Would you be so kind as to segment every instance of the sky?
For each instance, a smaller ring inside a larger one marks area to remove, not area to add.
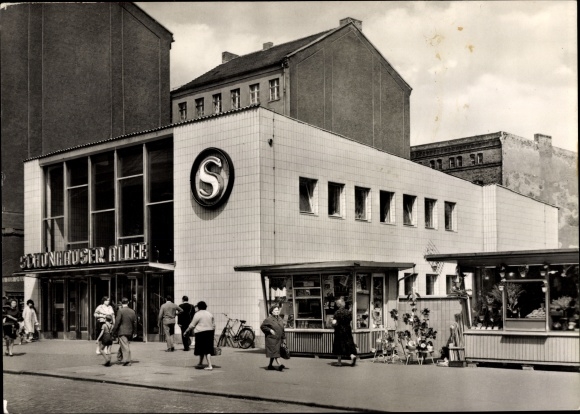
[[[554,146],[578,152],[578,93],[577,8],[576,1],[550,1],[391,1],[282,2],[135,2],[174,35],[171,53],[171,89],[179,87],[221,64],[221,53],[227,51],[241,55],[261,50],[263,43],[272,42],[276,45],[338,27],[340,18],[351,17],[362,21],[364,35],[411,87],[411,146],[502,131],[533,140],[536,133],[550,135]]]

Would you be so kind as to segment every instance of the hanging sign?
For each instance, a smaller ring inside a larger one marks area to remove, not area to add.
[[[193,163],[190,175],[190,183],[193,196],[197,203],[201,206],[210,209],[214,209],[226,202],[232,190],[234,179],[234,170],[232,161],[226,152],[216,148],[207,148],[198,155]]]
[[[148,259],[148,250],[147,243],[132,243],[128,244],[111,246],[107,248],[103,247],[86,248],[63,251],[56,251],[41,253],[26,254],[20,258],[20,267],[24,270],[42,269],[69,266],[79,266],[97,264],[103,264]]]

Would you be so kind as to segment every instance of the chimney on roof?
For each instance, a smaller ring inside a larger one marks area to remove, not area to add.
[[[552,145],[552,138],[551,136],[537,133],[535,134],[534,135],[534,141],[535,141],[537,145],[539,150],[550,151],[551,151]]]
[[[265,42],[267,43],[263,43],[263,49],[264,51],[269,49],[274,46],[273,42]]]
[[[226,52],[222,52],[222,63],[225,63],[229,61],[238,57],[240,56],[233,53],[225,51]]]
[[[362,21],[349,17],[342,19],[339,22],[339,27],[341,27],[346,25],[352,22],[362,33]]]

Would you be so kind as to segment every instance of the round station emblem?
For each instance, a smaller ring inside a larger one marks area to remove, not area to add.
[[[226,152],[216,148],[207,148],[200,153],[196,158],[191,169],[190,180],[191,189],[196,202],[200,205],[206,208],[216,208],[224,203],[230,195],[234,181],[234,168],[231,159]]]

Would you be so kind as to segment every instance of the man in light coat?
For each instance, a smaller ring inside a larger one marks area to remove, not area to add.
[[[166,352],[173,352],[174,350],[173,340],[174,330],[175,332],[176,314],[178,313],[185,312],[182,308],[172,302],[172,298],[169,294],[165,297],[166,301],[160,308],[158,319],[158,324],[163,324],[163,328],[167,344],[167,348]]]

